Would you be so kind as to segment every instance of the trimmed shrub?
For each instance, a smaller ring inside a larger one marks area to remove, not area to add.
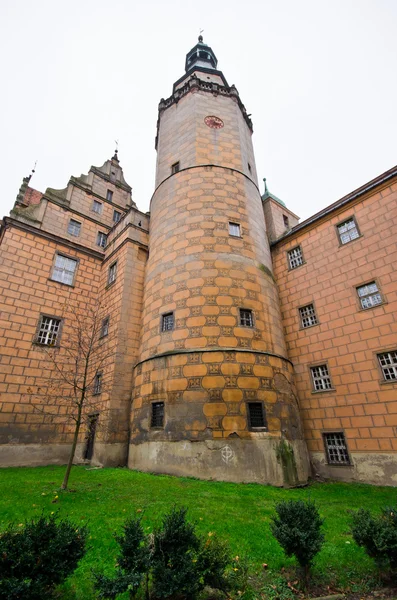
[[[353,513],[351,534],[358,545],[363,547],[368,555],[375,560],[377,566],[381,569],[389,568],[395,577],[397,574],[397,507],[386,507],[381,510],[381,515],[374,517],[367,509],[360,509],[355,513]]]
[[[202,578],[204,585],[213,588],[221,590],[229,589],[230,585],[225,572],[231,561],[230,554],[230,550],[227,542],[221,540],[215,535],[209,535],[208,537],[201,540],[201,546],[198,553],[197,560],[197,568]]]
[[[85,526],[77,527],[67,519],[58,520],[56,515],[45,516],[41,515],[38,519],[27,521],[22,527],[11,524],[5,531],[0,534],[0,600],[39,600],[53,597],[54,588],[65,580],[76,568],[86,551],[87,530]]]
[[[291,500],[279,502],[276,506],[276,510],[277,516],[273,517],[271,528],[272,533],[282,547],[287,556],[295,556],[299,563],[307,575],[314,557],[320,550],[324,542],[324,535],[321,530],[324,521],[320,516],[316,505],[310,501],[305,502],[300,500],[296,501]]]

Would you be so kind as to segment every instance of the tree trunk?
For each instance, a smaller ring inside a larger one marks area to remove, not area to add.
[[[79,431],[81,423],[82,405],[81,401],[78,407],[78,412],[75,429],[73,441],[68,463],[67,467],[61,488],[63,490],[67,490],[68,482],[75,454],[78,438]]]

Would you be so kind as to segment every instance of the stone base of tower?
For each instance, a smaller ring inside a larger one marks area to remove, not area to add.
[[[318,452],[311,452],[310,457],[314,475],[318,475],[327,479],[349,482],[359,482],[377,485],[382,485],[397,486],[397,455],[392,453],[360,452],[351,452],[350,457],[351,465],[331,465],[326,462],[324,453]]]
[[[309,476],[306,446],[304,441],[298,440],[291,443],[289,447],[293,452],[291,464],[282,460],[279,450],[281,439],[269,438],[257,440],[212,440],[196,442],[185,441],[175,442],[154,441],[136,445],[130,444],[128,467],[132,469],[156,473],[164,473],[179,476],[186,476],[209,480],[265,484],[288,487],[305,484]]]

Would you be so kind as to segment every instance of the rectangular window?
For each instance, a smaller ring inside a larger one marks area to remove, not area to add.
[[[299,312],[301,321],[301,327],[306,328],[318,324],[318,322],[313,304],[309,304],[309,305],[299,308]]]
[[[302,251],[300,246],[297,246],[297,247],[289,251],[288,252],[288,257],[289,267],[290,269],[294,269],[298,267],[303,264],[303,256]]]
[[[163,428],[164,426],[164,402],[155,402],[150,406],[152,407],[151,420],[151,427],[154,428]]]
[[[104,318],[101,325],[100,336],[101,338],[107,336],[109,332],[109,325],[110,319],[111,318],[108,317]]]
[[[392,351],[380,354],[377,355],[383,375],[385,381],[397,381],[397,349],[396,351]]]
[[[68,226],[68,232],[69,234],[77,237],[80,235],[81,227],[81,223],[75,220],[71,219],[70,220]]]
[[[36,339],[37,343],[49,346],[56,346],[59,342],[61,319],[59,319],[42,315],[40,319],[37,336]]]
[[[111,202],[113,197],[113,191],[109,190],[107,190],[106,199],[107,200]]]
[[[118,223],[120,221],[121,217],[121,212],[114,210],[113,215],[113,221],[114,223]]]
[[[328,463],[328,464],[343,465],[349,465],[350,461],[346,443],[344,434],[341,432],[337,432],[333,433],[324,433],[323,436],[324,442]]]
[[[98,214],[102,214],[102,203],[94,199],[92,207],[92,211]]]
[[[175,163],[171,166],[171,174],[175,174],[175,173],[179,172],[180,168],[180,164],[179,161]]]
[[[351,218],[337,225],[338,234],[340,239],[341,244],[345,244],[356,239],[360,237],[360,235],[355,220],[352,216]]]
[[[117,262],[116,262],[111,265],[110,265],[108,273],[108,285],[109,285],[115,282],[117,273]]]
[[[241,237],[241,231],[240,224],[229,222],[229,234],[235,237]]]
[[[262,429],[267,427],[265,415],[264,407],[262,402],[247,402],[248,422],[250,430],[258,429]]]
[[[93,394],[96,395],[100,394],[102,391],[102,374],[101,372],[97,372],[95,376],[94,383]]]
[[[318,365],[320,366],[311,367],[311,371],[313,383],[314,391],[320,391],[332,389],[331,381],[327,365]]]
[[[283,219],[284,227],[288,229],[289,227],[289,220],[288,216],[287,216],[283,214]]]
[[[252,310],[246,309],[241,309],[239,310],[240,314],[240,324],[241,326],[250,327],[254,327],[253,314]]]
[[[174,326],[174,314],[175,313],[172,312],[162,315],[162,319],[161,328],[162,332],[173,330]]]
[[[77,265],[77,260],[72,259],[67,257],[57,253],[56,257],[51,278],[55,281],[69,285],[73,285],[74,277]]]
[[[107,236],[106,234],[102,232],[98,232],[97,237],[97,245],[101,247],[101,248],[105,248],[107,243]]]
[[[357,293],[360,300],[360,304],[363,309],[368,309],[383,303],[382,298],[377,285],[374,281],[365,285],[357,287]]]

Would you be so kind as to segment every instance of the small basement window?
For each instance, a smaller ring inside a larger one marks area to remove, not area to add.
[[[265,416],[265,412],[263,402],[248,402],[247,405],[248,421],[249,429],[253,430],[258,429],[263,429],[267,427],[267,424]]]
[[[154,428],[163,428],[164,426],[164,402],[153,402],[151,406],[152,407],[151,418],[151,427]]]
[[[328,464],[335,465],[350,465],[350,460],[345,439],[344,432],[335,432],[333,433],[323,433],[324,444],[327,457]]]

